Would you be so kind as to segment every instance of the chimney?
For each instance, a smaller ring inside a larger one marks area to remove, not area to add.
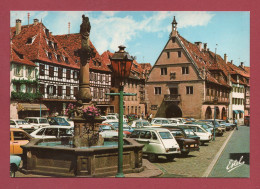
[[[195,43],[198,47],[200,52],[201,50],[202,52],[202,42],[195,42]]]
[[[241,67],[244,68],[244,62],[241,62]]]
[[[38,24],[39,22],[39,20],[38,19],[34,19],[34,26]]]
[[[228,58],[227,54],[224,54],[224,60],[226,64],[228,62]]]
[[[207,51],[207,43],[204,43],[204,51]]]
[[[231,60],[231,64],[233,64],[233,60]]]
[[[20,19],[16,19],[16,35],[18,35],[21,31],[21,20]]]

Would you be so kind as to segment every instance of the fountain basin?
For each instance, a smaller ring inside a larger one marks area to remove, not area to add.
[[[46,175],[60,177],[102,177],[113,176],[117,173],[118,159],[118,146],[110,142],[108,145],[102,146],[95,146],[88,148],[87,147],[73,148],[70,144],[71,138],[66,140],[54,139],[34,139],[24,146],[22,146],[23,150],[22,161],[23,159],[23,166],[21,170],[24,174],[33,174]],[[142,160],[142,150],[143,146],[132,139],[124,138],[123,157],[123,173],[134,173],[143,171]],[[58,145],[55,145],[56,141]]]

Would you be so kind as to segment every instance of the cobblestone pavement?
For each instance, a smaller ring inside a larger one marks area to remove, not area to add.
[[[216,137],[216,140],[205,144],[204,146],[200,146],[200,151],[190,152],[188,156],[187,157],[183,157],[180,155],[175,158],[172,162],[167,161],[165,157],[159,157],[158,162],[154,163],[152,163],[164,172],[161,176],[162,177],[202,177],[203,173],[205,172],[215,156],[225,141],[232,132],[233,131],[228,131],[224,133],[224,136],[218,137]]]

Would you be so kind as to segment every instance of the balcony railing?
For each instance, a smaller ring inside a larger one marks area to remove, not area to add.
[[[168,94],[164,95],[164,101],[173,101],[177,102],[181,101],[181,95],[177,94]]]
[[[229,101],[230,103],[229,98],[221,97],[217,97],[218,100],[218,103],[229,103]],[[206,100],[204,101],[209,102],[210,102],[214,103],[214,99],[217,98],[214,96],[206,96]]]

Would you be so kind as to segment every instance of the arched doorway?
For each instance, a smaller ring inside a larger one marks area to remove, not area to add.
[[[166,118],[183,117],[182,116],[182,112],[180,108],[176,105],[174,104],[169,105],[166,109],[166,113],[165,111]]]
[[[218,107],[216,107],[216,119],[220,119],[220,112]]]
[[[212,111],[210,106],[208,106],[205,113],[205,119],[212,119]]]
[[[227,119],[226,110],[223,106],[222,111],[221,118],[222,120],[226,120]]]

